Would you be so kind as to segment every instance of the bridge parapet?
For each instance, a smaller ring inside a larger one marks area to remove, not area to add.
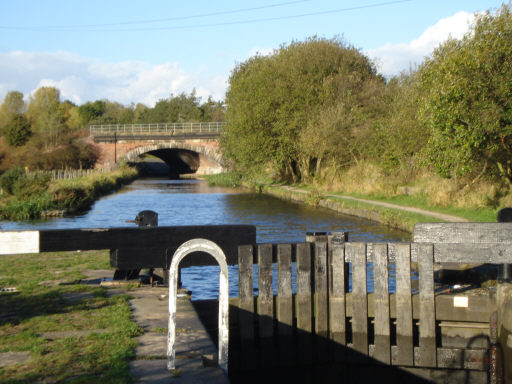
[[[89,127],[90,135],[93,136],[117,135],[121,136],[126,135],[150,136],[154,135],[165,136],[186,136],[201,135],[206,134],[214,136],[220,135],[226,124],[225,122],[200,122],[198,123],[164,123],[142,124],[120,124],[90,125]]]

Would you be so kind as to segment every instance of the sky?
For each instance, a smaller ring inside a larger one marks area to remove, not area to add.
[[[54,0],[0,0],[0,101],[8,91],[22,91],[27,99],[40,86],[54,86],[61,90],[61,100],[69,100],[79,105],[89,101],[106,99],[127,105],[141,103],[152,106],[159,100],[184,92],[188,94],[193,91],[205,101],[209,96],[216,100],[223,100],[231,71],[255,54],[270,54],[281,45],[315,36],[326,38],[340,37],[374,60],[380,73],[389,78],[419,64],[441,43],[449,37],[460,38],[466,33],[475,13],[495,10],[502,5],[502,1],[482,0],[265,0],[246,2],[230,0],[138,0],[90,0],[86,1]]]

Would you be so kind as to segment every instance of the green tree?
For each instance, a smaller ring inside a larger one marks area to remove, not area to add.
[[[7,93],[4,99],[2,106],[2,110],[9,115],[20,114],[24,112],[25,105],[23,93],[16,91],[12,91]]]
[[[430,132],[421,121],[417,119],[418,108],[422,90],[419,84],[419,76],[417,71],[411,71],[407,73],[403,73],[389,80],[383,93],[380,102],[384,107],[380,117],[365,138],[365,143],[360,144],[370,160],[381,166],[386,171],[391,173],[400,168],[408,168],[417,164],[421,156],[417,156],[427,144],[430,136]]]
[[[69,129],[65,123],[66,117],[65,108],[61,108],[60,96],[60,92],[57,88],[51,87],[39,87],[31,98],[27,110],[27,115],[32,124],[32,129],[44,138],[43,142],[46,150],[53,148],[59,145],[59,139]]]
[[[498,175],[512,187],[512,16],[510,5],[505,5],[496,12],[477,16],[475,23],[461,41],[452,39],[439,47],[420,69],[422,86],[425,92],[422,102],[422,118],[428,125],[431,131],[427,154],[436,170],[443,176],[475,175],[487,173]]]
[[[12,91],[7,93],[1,106],[0,107],[0,130],[5,128],[5,126],[15,115],[24,113],[25,107],[25,103],[23,99],[23,93],[16,91]]]
[[[106,102],[102,100],[97,100],[93,102],[88,102],[78,107],[78,111],[84,125],[88,124],[97,120],[106,112]]]
[[[378,76],[370,60],[353,47],[338,39],[322,39],[313,37],[303,42],[295,42],[282,46],[270,56],[256,56],[237,66],[232,73],[226,98],[226,118],[228,125],[221,142],[225,154],[243,170],[255,171],[270,168],[282,179],[294,179],[307,178],[319,170],[322,163],[332,162],[335,151],[320,143],[326,140],[335,144],[340,137],[344,143],[352,143],[355,139],[363,136],[372,117],[370,102],[372,95],[385,85],[384,80]]]
[[[26,117],[22,114],[15,114],[9,121],[6,126],[5,131],[5,135],[7,142],[10,146],[17,147],[24,145],[28,140],[32,134],[30,127],[30,123]]]

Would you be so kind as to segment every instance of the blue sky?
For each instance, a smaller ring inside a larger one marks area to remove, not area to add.
[[[376,61],[381,72],[388,77],[397,74],[431,53],[433,48],[449,36],[459,37],[465,32],[474,12],[499,8],[503,2],[487,0],[414,0],[407,1],[363,0],[314,0],[304,1],[268,0],[245,2],[227,0],[211,1],[117,0],[62,1],[52,0],[0,0],[0,100],[10,90],[20,90],[27,96],[41,86],[57,86],[61,91],[62,98],[78,103],[105,98],[125,104],[141,102],[150,105],[172,93],[189,92],[193,89],[203,98],[211,95],[216,99],[223,98],[230,72],[237,63],[244,61],[257,52],[265,54],[285,43],[315,35],[328,38],[340,36]]]

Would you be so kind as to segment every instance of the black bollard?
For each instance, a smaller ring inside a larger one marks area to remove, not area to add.
[[[139,227],[154,227],[158,226],[158,215],[156,212],[149,210],[146,210],[139,212],[134,221],[138,226]]]
[[[134,220],[126,220],[126,222],[135,223],[139,227],[154,227],[158,226],[158,215],[156,212],[149,210],[145,210],[138,213]],[[131,280],[139,278],[140,269],[125,270],[115,269],[113,280]],[[151,268],[150,273],[150,281],[152,284],[153,276],[153,271]],[[113,250],[110,252],[117,252],[120,250]]]
[[[498,281],[503,282],[508,282],[512,281],[512,264],[502,264],[498,266]],[[497,222],[512,222],[512,208],[508,207],[500,210],[497,215]]]

